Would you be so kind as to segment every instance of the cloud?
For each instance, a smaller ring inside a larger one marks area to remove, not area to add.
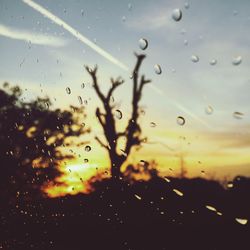
[[[25,41],[27,42],[31,42],[32,44],[43,45],[51,46],[56,47],[61,47],[66,45],[66,41],[60,38],[53,36],[45,35],[28,31],[26,30],[22,30],[16,29],[0,24],[0,35],[3,36],[7,37],[12,39]]]
[[[140,16],[126,22],[126,25],[130,28],[132,28],[138,30],[157,30],[161,28],[168,28],[172,29],[175,27],[170,17],[171,17],[171,11],[170,9],[162,8],[164,9],[159,9],[151,10],[147,12]]]

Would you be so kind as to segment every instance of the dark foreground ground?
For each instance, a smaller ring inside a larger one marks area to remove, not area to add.
[[[52,249],[58,250],[125,249],[150,249],[154,250],[167,249],[208,249],[212,250],[231,249],[250,249],[250,232],[249,221],[244,225],[236,221],[236,218],[250,219],[250,180],[242,177],[237,177],[227,190],[216,182],[199,179],[173,179],[169,182],[163,179],[157,178],[147,182],[140,182],[130,186],[125,183],[115,184],[108,180],[96,184],[96,191],[89,195],[70,196],[56,199],[27,199],[16,197],[10,204],[2,202],[1,207],[0,249],[9,249],[13,250],[26,249],[39,249],[43,250]]]

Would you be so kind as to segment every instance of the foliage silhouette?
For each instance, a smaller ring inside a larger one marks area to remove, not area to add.
[[[112,86],[111,87],[105,96],[100,89],[97,78],[97,65],[94,69],[90,69],[87,65],[86,68],[87,72],[89,73],[92,79],[93,83],[93,87],[97,95],[101,101],[103,105],[104,113],[101,112],[99,106],[96,110],[96,115],[100,124],[101,124],[106,139],[106,143],[102,142],[100,138],[96,136],[96,139],[102,147],[103,147],[108,151],[111,167],[111,174],[113,179],[119,180],[121,177],[121,167],[128,157],[133,147],[139,146],[147,139],[141,137],[141,128],[138,122],[139,114],[139,102],[142,96],[142,92],[144,85],[151,81],[144,78],[146,77],[143,75],[139,78],[139,72],[142,62],[146,56],[144,55],[139,55],[135,54],[137,58],[137,61],[133,71],[132,77],[133,81],[132,104],[132,108],[131,117],[128,122],[126,129],[122,132],[118,132],[116,129],[115,115],[114,110],[115,106],[111,104],[111,98],[114,92],[124,81],[119,76],[116,80],[112,78],[111,79]],[[120,137],[124,137],[126,139],[126,143],[124,148],[122,151],[118,146],[118,141]]]
[[[0,91],[0,144],[1,166],[0,184],[1,198],[8,196],[14,198],[22,196],[29,197],[36,195],[41,195],[40,189],[42,185],[48,182],[53,181],[55,177],[60,175],[58,167],[62,160],[74,158],[74,154],[64,153],[60,148],[66,145],[72,145],[69,139],[73,137],[76,138],[85,133],[90,131],[82,126],[78,117],[83,114],[83,109],[72,107],[76,112],[65,111],[58,109],[54,110],[50,109],[51,102],[49,98],[38,98],[33,101],[26,101],[22,95],[22,90],[17,86],[11,86],[7,83],[4,83],[3,87]]]

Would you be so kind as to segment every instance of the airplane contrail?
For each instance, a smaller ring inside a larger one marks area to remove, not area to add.
[[[69,25],[61,19],[53,14],[49,11],[40,5],[36,3],[31,0],[22,0],[23,2],[42,14],[66,30],[78,39],[94,50],[101,55],[111,62],[115,64],[125,70],[128,71],[128,67],[121,62],[110,54],[98,46],[93,42],[84,36],[79,32],[71,26]]]
[[[84,36],[79,32],[60,18],[56,16],[52,13],[40,5],[36,3],[31,0],[22,0],[24,3],[28,5],[35,10],[39,12],[52,21],[60,26],[66,30],[79,40],[94,50],[108,60],[121,68],[126,71],[129,71],[129,68],[124,64],[100,47]],[[176,107],[193,118],[207,127],[210,127],[207,123],[191,112],[180,104],[175,101],[170,99],[162,90],[157,87],[153,85],[149,85],[154,91],[163,96],[167,97],[168,100],[170,104]]]
[[[182,105],[175,101],[165,94],[162,90],[157,87],[153,85],[149,85],[149,87],[150,87],[156,92],[161,95],[166,97],[168,102],[172,105],[176,107],[180,110],[187,114],[195,120],[201,123],[206,126],[206,127],[211,128],[211,126],[203,120],[191,112],[186,108]]]

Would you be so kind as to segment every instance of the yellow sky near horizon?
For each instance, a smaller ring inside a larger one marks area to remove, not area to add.
[[[188,129],[183,126],[176,126],[176,128],[162,128],[161,122],[156,123],[156,127],[152,127],[147,119],[143,117],[140,120],[144,135],[148,136],[149,143],[144,144],[142,148],[138,151],[133,150],[127,161],[123,167],[127,166],[129,163],[136,164],[143,160],[149,162],[155,160],[161,176],[168,176],[179,177],[181,173],[181,165],[183,161],[186,172],[186,177],[190,178],[197,177],[220,180],[226,179],[230,180],[239,175],[250,176],[249,168],[250,164],[249,145],[249,138],[250,133],[247,127],[242,127],[240,132],[234,131],[203,131]],[[90,142],[91,151],[87,152],[84,150],[84,146],[80,148],[72,148],[77,158],[62,167],[63,175],[58,179],[65,184],[60,187],[50,187],[47,191],[51,197],[68,194],[76,194],[79,192],[89,192],[87,183],[89,179],[97,173],[109,169],[109,161],[107,153],[93,138],[97,133],[105,142],[101,128],[94,117],[89,116],[86,120],[86,126],[92,127],[92,132],[88,135],[83,135],[83,138]],[[126,123],[125,119],[117,120],[121,125],[117,127],[123,127]],[[88,159],[88,164],[84,163],[84,159]]]

